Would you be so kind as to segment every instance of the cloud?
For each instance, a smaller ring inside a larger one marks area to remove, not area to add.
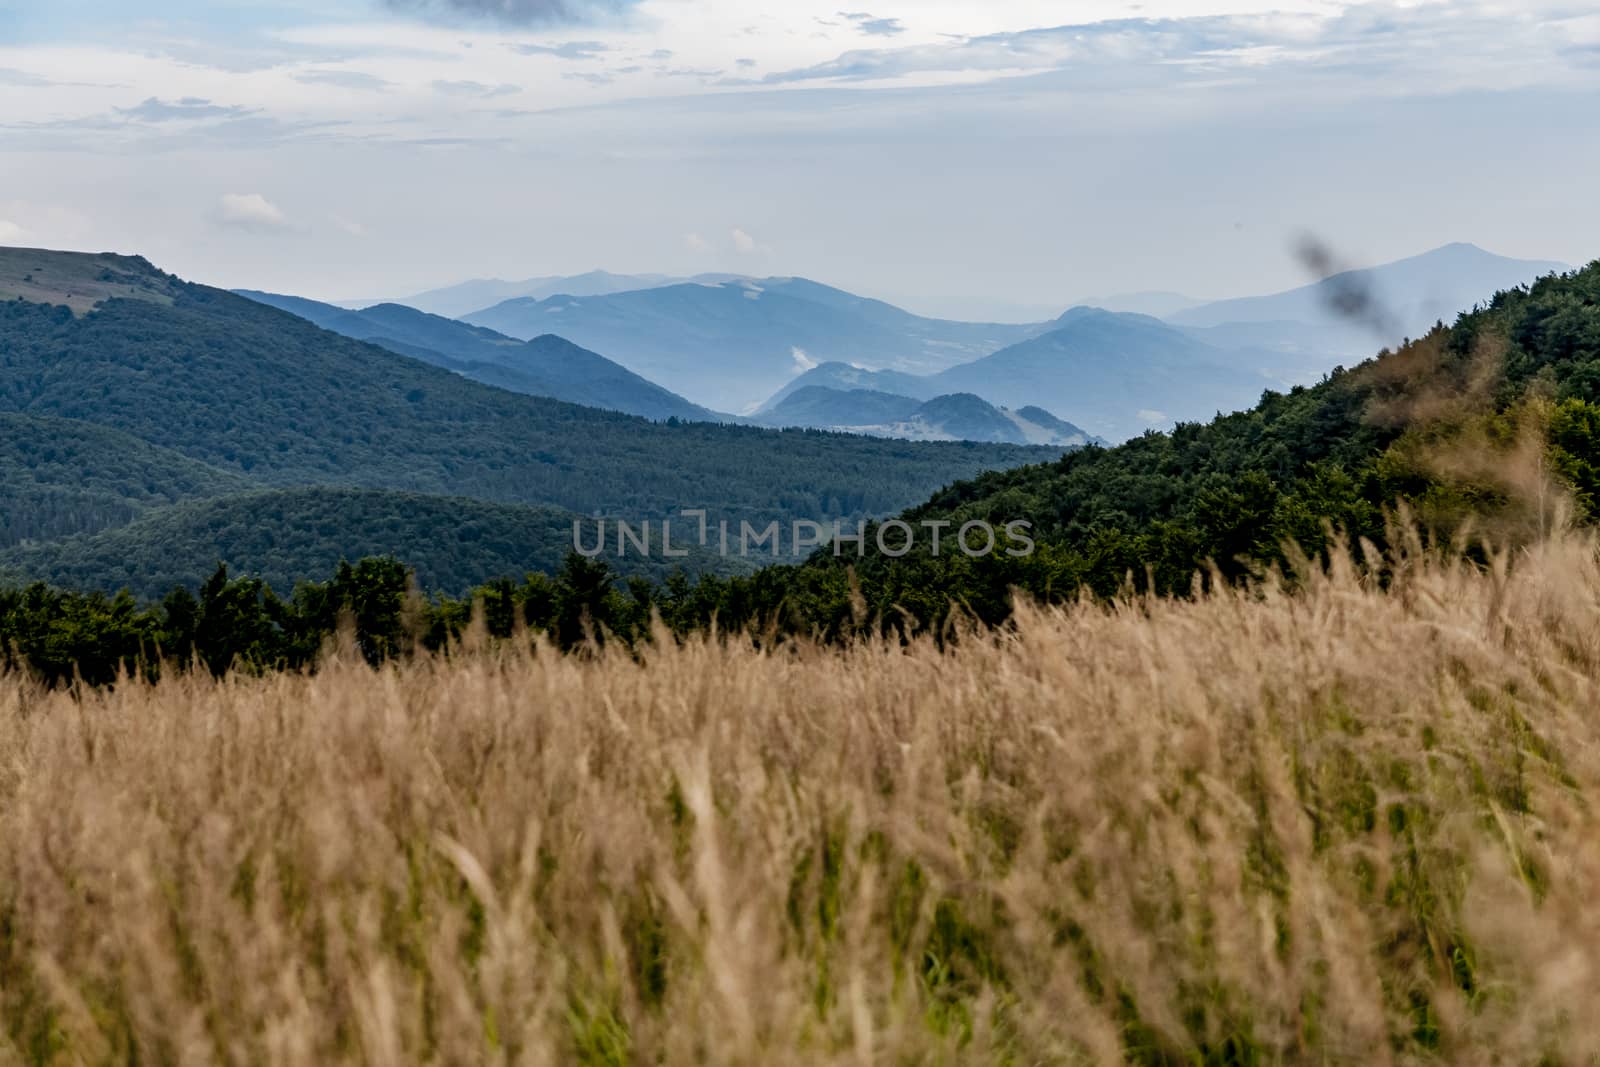
[[[742,254],[753,254],[761,248],[758,241],[750,234],[742,228],[734,227],[731,235],[736,250]]]
[[[813,359],[800,347],[792,347],[791,357],[798,371],[802,373],[815,369],[819,364]]]
[[[290,222],[281,209],[259,193],[230,194],[220,196],[217,220],[224,226],[261,232],[282,231],[290,228]]]
[[[312,70],[293,75],[296,81],[306,84],[328,85],[353,90],[383,92],[395,87],[393,83],[379,77],[361,72],[345,70]]]
[[[854,50],[825,62],[806,67],[770,73],[762,80],[770,85],[819,80],[887,80],[916,74],[990,71],[1053,70],[1072,64],[1130,63],[1142,60],[1169,60],[1253,45],[1257,41],[1243,34],[1242,20],[1224,17],[1167,20],[1124,20],[987,35],[909,47]]]
[[[1493,55],[1498,67],[1524,84],[1559,82],[1563,74],[1582,67],[1581,50],[1589,42],[1583,21],[1552,7],[1551,17],[1520,17],[1493,3],[1462,0],[1457,4],[1350,3],[1336,12],[1203,15],[1167,18],[1127,18],[946,39],[912,46],[855,49],[820,64],[768,73],[761,83],[878,81],[933,76],[1048,74],[1080,85],[1095,82],[1125,88],[1139,81],[1155,85],[1260,81],[1268,69],[1295,69],[1322,75],[1348,77],[1366,86],[1426,86],[1440,92],[1447,76],[1455,89],[1482,85],[1484,55]],[[843,15],[864,31],[893,36],[887,25],[864,30],[869,23],[892,23],[858,13]],[[1568,70],[1550,62],[1553,42],[1567,43]]]
[[[81,88],[127,88],[126,85],[117,84],[55,80],[13,68],[0,68],[0,86],[32,88],[66,87]]]
[[[574,41],[551,45],[528,44],[515,46],[513,50],[522,55],[547,55],[568,60],[583,60],[599,58],[612,50],[608,45],[594,41]]]
[[[632,9],[640,0],[381,0],[382,6],[394,11],[450,21],[483,21],[514,25],[530,25],[593,22],[615,17]]]
[[[334,214],[329,216],[330,220],[338,230],[352,237],[361,238],[366,236],[367,230],[363,225],[339,215]]]
[[[711,243],[698,233],[690,233],[685,236],[685,245],[692,252],[698,254],[706,254],[714,251]]]
[[[472,97],[488,99],[514,94],[521,91],[521,87],[513,84],[489,85],[474,81],[445,81],[441,80],[432,82],[433,90],[446,95]]]
[[[12,244],[20,241],[26,232],[21,226],[6,219],[0,218],[0,244]]]
[[[151,123],[160,123],[176,121],[189,121],[220,118],[236,118],[251,114],[249,110],[241,107],[217,105],[206,99],[191,97],[183,98],[175,102],[167,102],[152,96],[133,108],[114,108],[115,113],[125,118]]]
[[[721,77],[725,72],[721,70],[686,68],[677,68],[675,69],[660,69],[656,72],[662,77],[712,79]]]
[[[869,13],[854,13],[840,12],[839,16],[854,23],[861,33],[873,36],[894,36],[905,32],[906,28],[898,18],[878,18]]]
[[[0,68],[0,85],[23,87],[48,87],[55,84],[47,79],[11,68]]]

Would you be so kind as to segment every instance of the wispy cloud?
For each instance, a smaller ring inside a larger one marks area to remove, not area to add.
[[[345,70],[311,70],[295,74],[294,80],[306,84],[317,84],[361,91],[384,92],[394,87],[394,83],[377,76],[357,71]]]
[[[742,257],[763,257],[771,260],[775,255],[775,251],[770,245],[760,240],[745,227],[734,227],[731,231],[730,236],[734,250]]]
[[[612,18],[633,8],[640,0],[381,0],[384,7],[394,11],[453,21],[480,21],[511,25],[527,25],[592,22]]]
[[[1210,78],[1232,72],[1252,74],[1271,67],[1294,66],[1332,71],[1389,72],[1468,68],[1481,76],[1484,57],[1492,55],[1499,65],[1525,62],[1534,80],[1547,80],[1554,71],[1540,71],[1553,48],[1582,49],[1581,19],[1561,15],[1511,17],[1492,4],[1468,2],[1403,8],[1391,3],[1352,4],[1333,14],[1206,15],[1175,18],[1122,19],[956,38],[900,47],[850,50],[831,60],[767,74],[765,84],[884,81],[931,76],[1003,75],[1055,71],[1085,75],[1094,71],[1112,72],[1124,82],[1139,69],[1168,84],[1195,76]],[[864,29],[870,20],[859,15],[843,14]],[[1400,84],[1393,76],[1381,79],[1386,86]]]
[[[230,118],[238,118],[251,113],[246,108],[213,104],[210,100],[192,97],[183,98],[175,102],[169,102],[153,97],[132,108],[113,108],[116,115],[142,122],[155,123]]]
[[[14,244],[19,242],[25,234],[24,229],[19,225],[6,219],[0,218],[0,244]]]
[[[222,195],[219,199],[215,220],[221,225],[232,228],[260,232],[286,231],[290,228],[290,221],[282,210],[260,193],[239,194],[232,193]]]
[[[523,55],[546,55],[568,60],[583,60],[599,58],[612,50],[609,45],[594,41],[571,41],[552,45],[538,44],[525,44],[514,46],[513,50]]]
[[[858,13],[840,12],[839,16],[852,22],[861,33],[871,36],[895,36],[906,32],[906,28],[898,18],[880,18],[868,13]]]
[[[0,68],[0,86],[6,86],[28,88],[54,88],[58,87],[81,88],[124,88],[125,86],[104,83],[58,80],[12,68]]]
[[[768,74],[764,81],[771,84],[824,80],[885,80],[926,73],[1040,70],[1058,69],[1071,63],[1126,62],[1144,59],[1170,59],[1260,46],[1264,35],[1252,26],[1253,20],[1227,16],[1160,20],[1138,19],[1034,29],[903,47],[853,50],[827,62]]]
[[[0,68],[0,85],[33,88],[47,87],[56,84],[49,80],[23,71],[8,68]]]
[[[1323,13],[1209,14],[1179,18],[1120,19],[964,37],[890,48],[862,48],[810,66],[776,70],[761,80],[768,85],[814,82],[891,82],[913,78],[970,78],[1060,72],[1085,81],[1096,72],[1125,84],[1136,78],[1165,85],[1234,76],[1254,79],[1270,68],[1313,70],[1362,78],[1364,85],[1409,85],[1414,79],[1393,77],[1402,70],[1442,91],[1437,72],[1452,74],[1459,86],[1482,85],[1487,61],[1498,69],[1518,69],[1529,83],[1548,83],[1565,69],[1584,68],[1592,18],[1553,4],[1515,14],[1494,3],[1465,0],[1412,6],[1386,2],[1354,3]],[[863,13],[839,13],[864,30],[873,19]],[[1565,57],[1565,64],[1549,65],[1551,53]]]
[[[434,90],[445,95],[461,97],[470,97],[482,99],[491,99],[515,94],[521,91],[521,87],[509,83],[493,85],[468,80],[464,81],[449,81],[441,80],[431,83]]]

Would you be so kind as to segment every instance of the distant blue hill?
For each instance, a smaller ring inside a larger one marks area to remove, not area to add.
[[[552,334],[524,342],[482,328],[390,303],[354,311],[302,298],[242,290],[238,294],[291,313],[326,329],[449,369],[474,380],[516,392],[662,420],[669,418],[698,421],[721,421],[723,417],[697,405],[599,355]]]
[[[865,389],[840,390],[812,384],[790,392],[750,421],[773,427],[813,427],[912,440],[950,440],[1077,447],[1096,442],[1086,432],[1038,407],[1025,407],[1015,411],[999,408],[972,394],[950,394],[926,400]]]
[[[1241,410],[1258,401],[1264,388],[1279,384],[1266,378],[1248,354],[1214,347],[1152,317],[1082,308],[1067,312],[1050,331],[984,358],[929,377],[929,387],[940,393],[973,392],[998,405],[1039,405],[1106,439],[1120,440],[1179,421],[1208,420],[1220,411]]]
[[[802,279],[781,278],[676,285],[597,296],[513,300],[465,317],[464,321],[514,337],[531,337],[552,331],[606,355],[649,379],[666,382],[697,402],[724,411],[749,412],[802,371],[819,363],[846,362],[911,373],[932,373],[988,354],[1037,334],[1044,327],[953,322],[920,317],[888,304]]]
[[[1490,293],[1527,284],[1545,275],[1572,269],[1555,261],[1523,260],[1501,257],[1469,243],[1455,243],[1412,257],[1373,268],[1340,272],[1316,283],[1272,295],[1222,301],[1179,311],[1167,317],[1175,326],[1212,328],[1215,339],[1230,341],[1248,338],[1254,345],[1319,350],[1340,355],[1372,355],[1380,347],[1425,334],[1436,322],[1450,323]]]
[[[932,399],[935,394],[934,388],[927,378],[895,371],[873,371],[842,362],[827,362],[810,369],[796,377],[771,397],[757,412],[757,417],[775,409],[787,398],[798,391],[809,388],[822,388],[832,391],[847,392],[858,390],[908,397],[920,400]]]
[[[926,377],[867,370],[841,363],[825,363],[796,378],[764,405],[759,416],[764,421],[798,393],[817,388],[841,391],[868,390],[924,401],[953,394],[972,394],[991,405],[1019,412],[1030,407],[1056,413],[1068,420],[1072,432],[1118,441],[1179,420],[1201,419],[1252,405],[1266,388],[1284,384],[1271,375],[1272,354],[1253,350],[1231,350],[1213,346],[1185,331],[1148,316],[1075,307],[1033,337],[971,362]]]
[[[509,300],[526,298],[543,299],[558,295],[593,296],[693,282],[716,282],[732,280],[738,276],[729,274],[709,274],[686,278],[657,274],[616,274],[601,269],[577,275],[535,277],[519,281],[495,279],[477,279],[395,300],[340,301],[338,306],[356,309],[379,303],[396,303],[441,316],[458,318]]]

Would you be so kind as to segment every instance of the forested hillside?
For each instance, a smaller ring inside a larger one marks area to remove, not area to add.
[[[1529,542],[1567,520],[1586,522],[1600,515],[1600,262],[1586,269],[1498,295],[1454,325],[1306,388],[1266,394],[1253,410],[1144,437],[1117,448],[1082,450],[1054,462],[991,474],[949,487],[902,516],[919,534],[911,554],[891,559],[872,544],[822,552],[803,566],[772,566],[748,577],[672,577],[656,586],[634,583],[624,593],[599,564],[569,558],[562,571],[580,596],[587,627],[556,611],[550,588],[540,583],[487,585],[477,595],[500,606],[491,632],[510,634],[515,616],[568,642],[611,634],[628,639],[643,633],[655,612],[677,630],[758,626],[762,632],[842,635],[881,625],[916,630],[941,624],[953,606],[980,620],[999,623],[1010,615],[1015,589],[1048,601],[1131,589],[1186,594],[1199,573],[1238,578],[1274,564],[1294,572],[1299,552],[1319,554],[1334,530],[1385,547],[1396,507],[1403,527],[1472,551],[1482,539],[1499,546]],[[162,609],[139,616],[132,601],[13,600],[11,633],[149,633],[172,627]],[[1025,557],[999,552],[974,560],[953,547],[956,530],[976,520],[998,527],[1020,520],[1031,523],[1038,550]],[[428,609],[421,624],[436,642],[466,623],[469,603],[440,601]],[[926,523],[940,524],[945,551],[931,554]],[[139,647],[135,636],[107,647]],[[62,630],[50,620],[79,619]],[[405,582],[389,578],[394,597]]]
[[[1084,448],[1053,463],[994,473],[949,487],[902,517],[920,533],[914,552],[888,559],[869,536],[864,558],[848,545],[838,559],[826,550],[807,565],[672,589],[659,605],[679,629],[692,630],[714,616],[723,624],[776,620],[801,632],[841,633],[880,623],[917,628],[945,619],[953,603],[980,620],[999,623],[1010,615],[1015,589],[1048,601],[1076,598],[1084,588],[1109,597],[1124,589],[1184,594],[1213,564],[1224,578],[1237,578],[1274,564],[1293,570],[1297,551],[1316,555],[1328,547],[1330,531],[1383,546],[1392,515],[1430,537],[1471,547],[1483,537],[1498,545],[1524,543],[1568,517],[1584,523],[1600,517],[1600,262],[1580,272],[1546,277],[1528,288],[1500,293],[1453,325],[1351,369],[1338,369],[1317,386],[1267,393],[1253,410],[1138,438],[1117,448]],[[980,521],[997,528],[1016,520],[1030,521],[1038,550],[1020,559],[1000,552],[973,560],[950,544],[964,523]],[[943,523],[944,550],[935,558],[925,523]]]
[[[530,572],[556,573],[573,546],[575,514],[556,509],[389,491],[312,488],[250,492],[160,508],[117,528],[29,547],[0,550],[0,574],[47,581],[61,588],[114,592],[126,588],[143,599],[159,599],[178,585],[195,590],[223,563],[235,574],[260,578],[286,594],[300,581],[331,575],[341,561],[389,555],[410,562],[420,591],[459,596],[492,576],[523,576]],[[723,563],[701,555],[682,560],[636,556],[619,562],[618,573],[663,579],[679,567],[694,573]]]
[[[765,524],[891,514],[960,477],[1061,454],[1059,449],[909,443],[823,433],[695,423],[668,417],[699,410],[602,358],[554,337],[526,343],[397,307],[350,314],[349,330],[382,332],[393,351],[326,331],[292,314],[164,274],[142,258],[11,249],[0,257],[0,572],[13,583],[44,579],[72,588],[132,591],[156,598],[178,583],[194,589],[222,562],[282,589],[326,575],[341,559],[381,554],[404,558],[425,590],[457,593],[497,575],[555,570],[571,543],[574,514],[660,520],[689,508]],[[592,397],[597,404],[620,392],[663,422],[506,391]],[[660,563],[635,560],[624,572],[664,576]],[[469,381],[429,362],[455,366],[504,388]]]
[[[1083,585],[1108,595],[1130,580],[1134,587],[1181,593],[1210,562],[1232,577],[1264,564],[1291,562],[1283,547],[1290,540],[1312,554],[1326,546],[1329,527],[1382,543],[1386,512],[1401,504],[1426,532],[1443,539],[1481,536],[1512,544],[1558,521],[1563,505],[1579,520],[1594,519],[1600,495],[1600,262],[1580,272],[1546,277],[1526,289],[1504,291],[1451,326],[1309,387],[1265,394],[1255,409],[1143,437],[1113,449],[1087,448],[1047,465],[994,473],[948,488],[904,516],[910,523],[1029,520],[1040,548],[1030,559],[942,557],[855,561],[873,612],[909,605],[925,621],[952,598],[993,619],[1005,615],[1010,585],[1047,597],[1073,596]],[[849,614],[841,566],[829,559],[790,577],[789,582],[813,591],[833,577],[832,623]]]
[[[123,524],[148,508],[250,489],[249,478],[214,468],[121,432],[83,422],[0,412],[0,551],[24,541],[47,540]]]
[[[775,519],[882,514],[904,507],[934,487],[994,467],[1027,462],[1040,452],[1007,446],[902,443],[836,435],[695,424],[670,426],[492,389],[373,346],[332,335],[286,313],[216,290],[184,285],[173,307],[113,299],[82,318],[64,308],[21,302],[0,303],[0,409],[106,425],[213,466],[269,485],[330,484],[460,495],[505,502],[548,504],[586,513],[661,515],[689,506]]]
[[[655,419],[731,421],[695,404],[599,355],[548,333],[523,343],[490,330],[393,304],[382,304],[355,311],[300,298],[242,290],[238,295],[287,311],[332,332],[363,340],[453,371],[471,379],[512,391]]]
[[[135,258],[16,252],[4,264],[7,285],[27,298],[0,301],[0,411],[15,429],[0,446],[0,473],[8,501],[0,510],[0,547],[125,526],[155,506],[253,489],[328,486],[390,490],[637,518],[670,516],[687,507],[765,523],[887,515],[960,478],[1061,453],[1056,450],[946,443],[916,444],[831,434],[674,422],[665,424],[490,388],[405,356],[321,330],[300,318],[228,293],[180,281]],[[409,559],[426,572],[452,573],[449,560]],[[550,362],[571,365],[569,347],[545,354]],[[319,557],[306,560],[305,577],[320,573]],[[171,568],[139,577],[139,589]],[[133,551],[128,558],[155,560],[154,553]],[[36,552],[40,564],[66,557]],[[504,342],[519,352],[539,347]],[[339,533],[355,544],[353,527]]]

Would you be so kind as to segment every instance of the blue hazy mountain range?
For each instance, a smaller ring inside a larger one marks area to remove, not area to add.
[[[925,377],[874,371],[839,363],[822,364],[794,380],[761,408],[763,417],[781,409],[799,393],[814,387],[836,390],[869,390],[923,401],[953,394],[974,394],[995,405],[1018,409],[1033,407],[1059,413],[1081,434],[1119,440],[1175,421],[1200,419],[1253,404],[1265,388],[1284,384],[1260,365],[1271,357],[1266,353],[1218,348],[1178,328],[1146,316],[1079,307],[1066,313],[1043,333],[979,359]]]
[[[932,319],[805,279],[708,279],[585,296],[519,297],[466,316],[464,320],[516,338],[557,333],[707,407],[760,417],[798,388],[865,389],[923,401],[955,393],[971,393],[998,407],[1041,406],[1093,434],[1113,439],[1253,404],[1263,389],[1309,383],[1331,369],[1423,332],[1437,319],[1451,320],[1485,293],[1530,281],[1562,265],[1496,256],[1472,245],[1456,244],[1386,266],[1338,275],[1279,295],[1197,305],[1177,293],[1154,292],[1106,299],[1113,309],[1076,308],[1057,320],[1028,324],[984,324]],[[1135,308],[1160,311],[1166,319],[1138,313]]]
[[[495,279],[477,279],[401,298],[336,302],[340,307],[359,309],[381,303],[397,303],[440,316],[459,318],[509,300],[528,298],[540,300],[559,295],[586,297],[690,283],[715,283],[734,280],[742,276],[731,274],[703,274],[690,277],[680,277],[661,274],[618,274],[600,269],[577,275],[536,277],[518,281]]]
[[[780,413],[790,424],[919,437],[967,436],[986,441],[1010,414],[1032,406],[1065,421],[1073,433],[1113,440],[1251,405],[1265,389],[1310,383],[1339,363],[1354,362],[1467,309],[1481,294],[1523,283],[1562,265],[1496,256],[1472,245],[1455,244],[1385,266],[1345,273],[1276,295],[1200,304],[1174,293],[1146,293],[1105,299],[1116,308],[1162,309],[1169,317],[1081,306],[1048,323],[990,324],[933,319],[806,279],[705,276],[687,281],[663,275],[592,274],[514,282],[472,282],[424,296],[460,306],[509,291],[529,292],[455,321],[389,304],[358,310],[252,293],[337,332],[378,343],[504,388],[653,417],[730,420],[741,416],[765,426],[793,393],[815,387],[830,391]],[[910,416],[915,408],[941,397],[964,394],[986,402],[993,416],[930,421]],[[862,411],[859,391],[895,398],[885,414]],[[1038,427],[1013,427],[1016,441],[1040,441]]]
[[[975,395],[914,399],[900,396],[815,390],[807,403],[788,404],[772,415],[744,420],[700,408],[597,354],[552,334],[522,342],[485,328],[388,303],[355,311],[298,297],[240,289],[239,295],[296,315],[320,327],[443,367],[469,378],[513,391],[653,418],[735,422],[774,427],[809,427],[912,440],[948,441],[955,440],[1072,447],[1086,443],[1090,435],[1043,410],[1031,409],[1031,417],[995,407]],[[882,396],[888,406],[861,402],[872,395]]]
[[[1558,262],[1501,257],[1469,243],[1455,243],[1412,257],[1369,269],[1342,271],[1316,283],[1271,295],[1221,301],[1179,310],[1167,316],[1175,326],[1207,328],[1209,340],[1220,345],[1246,345],[1289,352],[1365,358],[1380,348],[1423,335],[1437,322],[1449,323],[1488,294],[1524,285],[1543,275],[1572,269]]]
[[[1026,406],[1014,411],[998,407],[971,393],[938,396],[926,401],[902,395],[865,389],[841,389],[812,385],[790,391],[749,421],[773,427],[813,427],[913,440],[955,440],[1078,447],[1094,441],[1086,432],[1038,407]]]
[[[673,418],[717,422],[721,417],[595,353],[551,334],[523,342],[470,324],[390,303],[355,311],[303,298],[243,290],[238,294],[291,313],[322,328],[448,369],[480,382],[516,392],[661,420]]]
[[[515,299],[467,316],[464,321],[521,339],[553,332],[609,358],[654,381],[666,383],[696,403],[722,411],[748,413],[801,372],[822,362],[839,361],[912,373],[933,373],[983,356],[1042,332],[1041,325],[976,324],[923,318],[893,306],[802,279],[787,278],[682,284],[599,296]]]

